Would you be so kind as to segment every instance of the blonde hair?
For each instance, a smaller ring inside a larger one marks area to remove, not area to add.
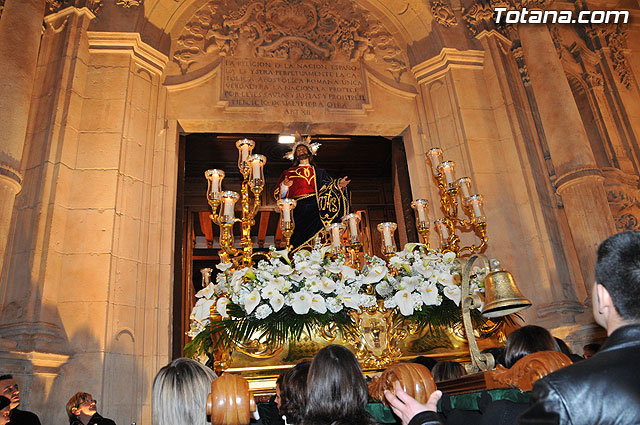
[[[152,389],[152,425],[207,425],[206,404],[207,396],[211,389],[211,382],[217,377],[212,370],[196,361],[186,358],[179,358],[162,368],[155,377]]]

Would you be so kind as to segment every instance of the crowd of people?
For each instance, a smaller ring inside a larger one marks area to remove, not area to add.
[[[596,267],[596,281],[592,289],[592,306],[595,321],[607,330],[608,337],[602,346],[591,344],[584,347],[585,359],[572,353],[563,341],[555,338],[543,327],[532,325],[523,326],[509,334],[504,350],[491,349],[497,361],[508,368],[527,355],[541,351],[562,351],[574,360],[573,364],[550,374],[536,382],[530,397],[532,402],[513,415],[513,409],[499,421],[487,422],[486,418],[466,419],[465,424],[502,423],[525,424],[640,424],[640,370],[637,366],[640,357],[640,232],[623,232],[607,239],[599,246]],[[366,381],[357,359],[349,349],[339,345],[330,345],[317,352],[312,361],[304,361],[283,373],[277,380],[275,402],[278,414],[285,425],[376,425],[376,421],[366,409],[370,400]],[[154,378],[152,390],[152,425],[204,425],[208,423],[205,407],[212,383],[216,376],[211,369],[194,360],[180,358],[163,367]],[[393,391],[385,391],[385,398],[402,425],[437,425],[454,423],[436,412],[443,393],[436,390],[425,404],[416,401],[396,382]],[[40,425],[39,418],[33,413],[19,409],[20,391],[12,375],[0,375],[0,425]],[[116,425],[113,421],[98,414],[95,400],[90,393],[79,392],[71,397],[66,407],[70,425]],[[461,364],[422,357],[415,360],[430,367],[436,382],[460,378],[466,373]]]

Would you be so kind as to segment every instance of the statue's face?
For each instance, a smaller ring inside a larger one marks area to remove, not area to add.
[[[301,145],[296,148],[295,152],[295,156],[298,160],[310,158],[311,154],[306,146],[302,145]]]

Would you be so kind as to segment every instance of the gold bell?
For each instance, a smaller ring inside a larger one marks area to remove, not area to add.
[[[501,268],[497,260],[491,260],[491,271],[485,278],[485,303],[482,312],[483,316],[490,318],[499,317],[518,312],[527,308],[532,305],[531,301],[524,297],[518,288],[511,274],[507,271]]]

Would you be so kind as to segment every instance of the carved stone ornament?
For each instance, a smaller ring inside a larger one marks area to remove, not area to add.
[[[81,8],[85,7],[89,9],[92,13],[97,15],[103,5],[103,0],[46,0],[46,14],[55,13],[68,7],[72,6],[77,8]]]
[[[144,0],[117,0],[115,5],[121,6],[125,8],[138,7],[142,5],[143,1]]]
[[[602,75],[598,72],[594,72],[588,71],[584,73],[583,72],[583,77],[590,87],[594,88],[597,87],[602,87],[604,84]]]
[[[516,61],[521,78],[525,86],[530,86],[530,79],[527,67],[524,60],[523,48],[519,45],[512,47],[512,52]]]
[[[586,29],[586,33],[593,39],[600,39],[600,44],[608,47],[613,67],[619,77],[619,81],[629,90],[632,86],[634,79],[632,71],[626,56],[627,50],[625,47],[627,34],[621,25],[617,26],[596,26]],[[593,43],[597,45],[599,43]]]
[[[435,21],[447,28],[454,26],[458,24],[457,20],[451,7],[439,0],[431,1],[431,11]]]
[[[638,177],[624,174],[623,172],[617,169],[604,169],[603,173],[605,177],[604,185],[607,195],[607,199],[618,231],[629,230],[640,230],[639,220],[640,214],[640,189],[637,188],[638,181]]]
[[[179,66],[183,75],[202,55],[211,54],[234,56],[238,53],[259,58],[275,58],[293,61],[302,60],[315,60],[328,61],[338,58],[354,61],[372,61],[376,59],[385,65],[386,70],[397,80],[407,69],[403,51],[395,42],[392,36],[371,13],[350,0],[338,0],[331,2],[320,0],[275,0],[235,1],[211,0],[193,14],[176,40],[172,58]]]
[[[562,58],[563,50],[562,40],[557,26],[552,26],[550,32],[554,46],[556,50],[558,57],[558,58]]]
[[[474,36],[486,29],[486,30],[494,28],[494,9],[492,5],[488,3],[477,1],[467,10],[463,12],[463,19],[468,29]]]

